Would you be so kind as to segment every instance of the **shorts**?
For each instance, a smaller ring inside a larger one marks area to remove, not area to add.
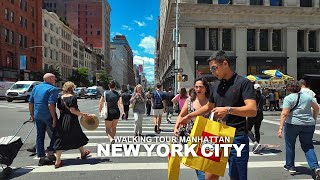
[[[162,110],[164,109],[152,109],[153,116],[157,116],[162,115],[164,111]]]
[[[241,143],[242,144],[245,144],[245,146],[242,150],[241,153],[241,157],[237,157],[237,154],[235,149],[233,148],[231,149],[230,154],[228,161],[229,165],[229,173],[230,179],[245,180],[247,180],[248,165],[249,155],[249,142],[248,135],[238,135],[240,136],[235,136],[234,139],[233,144],[238,144],[239,147]]]
[[[109,121],[113,121],[115,119],[119,119],[120,117],[120,111],[118,111],[114,113],[108,113],[108,115],[106,119],[104,120]]]

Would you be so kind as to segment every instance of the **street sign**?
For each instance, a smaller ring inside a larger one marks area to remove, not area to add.
[[[187,44],[178,44],[178,47],[187,47]]]

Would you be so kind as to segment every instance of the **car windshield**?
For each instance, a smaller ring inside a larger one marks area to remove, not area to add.
[[[78,88],[74,89],[74,91],[80,91],[81,89],[82,88]]]
[[[12,90],[27,90],[30,86],[30,84],[15,84],[9,89]]]
[[[95,89],[88,89],[88,91],[86,92],[91,93],[96,93],[98,91]]]

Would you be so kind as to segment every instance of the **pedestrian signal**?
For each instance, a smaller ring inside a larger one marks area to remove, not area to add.
[[[182,74],[182,80],[183,82],[188,81],[188,75],[184,74],[183,76]]]
[[[182,77],[181,73],[177,73],[177,81],[180,82],[182,81]]]

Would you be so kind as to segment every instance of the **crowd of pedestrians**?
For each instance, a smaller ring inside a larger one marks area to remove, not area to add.
[[[175,123],[174,136],[189,136],[196,116],[201,115],[207,118],[213,111],[215,118],[236,129],[233,144],[246,144],[241,153],[241,157],[237,157],[235,149],[231,148],[229,159],[229,177],[234,180],[246,180],[248,173],[249,147],[249,138],[254,144],[252,152],[257,154],[261,146],[260,129],[263,119],[263,112],[267,99],[269,103],[269,110],[281,110],[279,103],[281,97],[278,91],[272,90],[265,96],[260,86],[239,75],[231,68],[229,59],[225,52],[220,51],[208,59],[210,71],[220,81],[210,86],[204,78],[196,79],[193,87],[189,87],[189,94],[184,86],[176,95],[170,86],[166,91],[162,91],[161,83],[157,83],[154,91],[145,92],[140,84],[135,87],[132,94],[125,88],[120,95],[117,90],[115,80],[109,83],[109,89],[104,92],[100,99],[98,111],[101,112],[105,103],[109,114],[105,118],[105,130],[110,140],[110,144],[113,144],[119,119],[127,120],[129,116],[129,106],[133,111],[135,136],[143,136],[143,115],[153,116],[155,133],[161,133],[162,114],[166,113],[167,123]],[[40,159],[38,165],[44,165],[55,164],[55,169],[63,166],[61,159],[62,150],[79,149],[81,159],[85,159],[91,152],[83,147],[90,141],[83,132],[78,120],[79,116],[88,117],[92,115],[79,111],[76,97],[73,92],[75,85],[71,82],[66,82],[63,86],[63,95],[58,98],[54,74],[48,73],[44,75],[44,82],[34,88],[30,98],[29,107],[31,120],[35,121],[37,129],[36,147],[37,155]],[[317,177],[320,178],[320,169],[312,140],[319,111],[319,106],[315,99],[315,93],[308,89],[304,80],[297,82],[292,82],[288,84],[286,89],[289,95],[284,98],[279,128],[277,136],[285,138],[286,160],[284,169],[290,172],[296,172],[294,163],[295,155],[295,144],[298,136],[302,149],[305,153],[310,169],[314,171]],[[198,180],[207,179],[219,179],[219,176],[196,170]],[[46,130],[50,138],[47,156],[44,149],[44,140]],[[176,123],[171,121],[174,111],[179,113]],[[56,111],[56,104],[61,113],[58,118]]]

